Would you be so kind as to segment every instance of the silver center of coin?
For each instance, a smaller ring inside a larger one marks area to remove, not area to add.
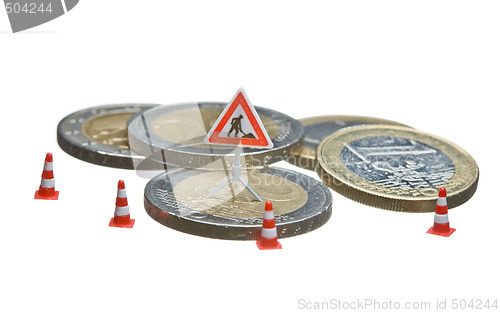
[[[427,145],[414,140],[397,137],[378,136],[359,139],[346,144],[342,150],[340,156],[342,162],[347,169],[358,176],[372,182],[390,187],[408,188],[423,188],[439,186],[451,179],[455,172],[455,167],[451,159],[446,155],[440,151]]]

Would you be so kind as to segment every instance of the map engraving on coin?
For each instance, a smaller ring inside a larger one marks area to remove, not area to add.
[[[389,187],[412,188],[435,187],[442,185],[454,175],[455,169],[453,162],[449,157],[440,151],[417,141],[405,138],[395,137],[379,136],[377,137],[369,137],[356,140],[345,145],[341,152],[340,157],[344,165],[353,173],[369,181]]]

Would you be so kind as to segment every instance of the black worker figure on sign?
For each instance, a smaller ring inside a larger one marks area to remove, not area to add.
[[[248,133],[243,132],[241,125],[241,120],[243,119],[243,115],[239,115],[239,117],[236,117],[231,120],[231,125],[232,125],[228,133],[228,136],[231,136],[231,134],[233,131],[235,132],[234,137],[238,137],[239,132],[241,132],[244,136],[241,138],[255,138],[255,136],[251,133],[246,134]]]
[[[235,137],[237,137],[238,133],[241,132],[244,134],[241,127],[241,121],[243,118],[242,114],[238,116],[240,117],[236,117],[231,120],[231,125],[232,125],[228,133],[228,136],[230,136],[234,129],[235,133]]]

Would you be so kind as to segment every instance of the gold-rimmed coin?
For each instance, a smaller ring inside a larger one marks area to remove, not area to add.
[[[325,184],[346,197],[364,204],[388,210],[408,212],[434,212],[439,189],[444,186],[447,190],[448,207],[452,208],[462,204],[472,197],[477,187],[479,172],[478,166],[472,157],[460,147],[446,140],[436,136],[405,127],[380,125],[365,125],[343,129],[324,139],[318,147],[318,165],[316,170]]]

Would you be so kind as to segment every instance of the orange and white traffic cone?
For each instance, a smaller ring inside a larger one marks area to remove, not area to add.
[[[426,233],[437,235],[448,237],[457,229],[450,228],[449,224],[448,215],[448,210],[446,198],[446,188],[440,188],[436,207],[435,212],[434,225]]]
[[[282,247],[278,240],[277,229],[275,224],[275,220],[273,212],[273,209],[271,201],[266,201],[263,222],[263,226],[260,240],[257,241],[257,245],[260,250],[282,249]]]
[[[57,200],[60,192],[55,190],[55,182],[53,172],[53,158],[51,153],[47,153],[46,156],[43,170],[42,175],[41,183],[39,189],[35,193],[34,199]]]
[[[130,219],[130,215],[125,186],[123,180],[119,180],[118,184],[118,188],[116,200],[114,217],[109,221],[109,226],[114,227],[128,228],[132,228],[135,222],[135,219]]]

